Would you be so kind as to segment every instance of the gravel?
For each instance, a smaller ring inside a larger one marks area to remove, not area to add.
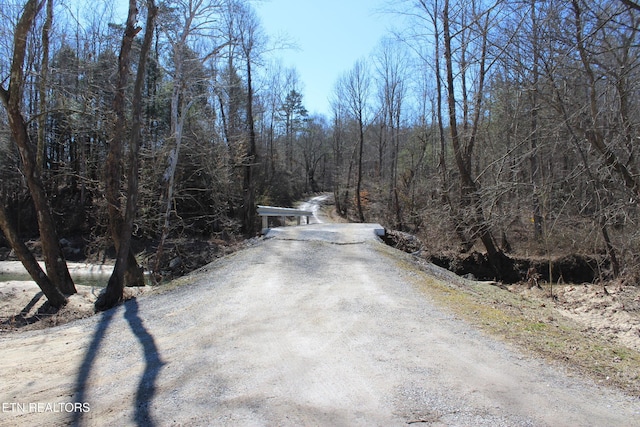
[[[314,225],[279,229],[258,243],[200,269],[185,280],[187,284],[161,294],[141,297],[103,314],[52,329],[0,337],[0,357],[3,361],[0,403],[61,402],[87,402],[91,409],[85,413],[21,411],[0,411],[0,425],[65,425],[72,421],[80,425],[359,425],[418,425],[449,426],[640,425],[640,404],[638,400],[568,375],[542,361],[527,357],[478,331],[428,301],[416,286],[428,276],[403,269],[403,255],[379,242],[372,232],[376,225]]]

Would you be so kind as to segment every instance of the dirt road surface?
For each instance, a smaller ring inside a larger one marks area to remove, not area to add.
[[[327,222],[323,218],[323,214],[321,208],[323,204],[330,196],[326,194],[316,196],[306,201],[299,204],[298,209],[312,211],[313,215],[309,220],[309,224],[314,224]]]
[[[113,310],[52,329],[1,336],[0,426],[70,425],[293,426],[398,426],[410,424],[438,426],[640,426],[640,401],[572,376],[497,342],[433,305],[418,289],[418,282],[433,279],[407,267],[406,256],[376,241],[372,225],[316,224],[274,229],[265,240],[211,264],[190,276],[187,284],[161,294],[136,298]]]

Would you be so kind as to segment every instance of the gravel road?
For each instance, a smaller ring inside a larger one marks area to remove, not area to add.
[[[306,226],[275,229],[255,245],[219,260],[191,275],[187,284],[165,293],[131,300],[115,310],[53,329],[9,335],[0,338],[1,379],[0,384],[0,425],[118,425],[199,426],[220,425],[337,426],[344,425],[389,426],[413,424],[439,426],[640,426],[640,401],[570,376],[539,360],[527,357],[488,337],[435,306],[420,293],[416,284],[427,276],[404,267],[406,256],[376,241],[373,225],[315,224]]]
[[[309,220],[309,224],[325,223],[326,222],[323,218],[323,215],[321,211],[321,206],[330,196],[326,194],[316,196],[306,201],[299,204],[298,209],[312,211],[313,215]]]

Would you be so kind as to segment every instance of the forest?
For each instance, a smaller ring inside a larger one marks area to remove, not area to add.
[[[291,206],[309,193],[333,193],[336,213],[350,221],[382,223],[397,246],[416,237],[422,243],[411,250],[448,269],[472,260],[485,267],[481,277],[510,282],[537,277],[560,281],[553,262],[570,257],[579,272],[574,280],[602,281],[620,278],[635,284],[640,279],[639,235],[640,161],[635,151],[640,142],[640,4],[632,0],[406,0],[390,3],[383,13],[404,25],[388,34],[368,57],[358,59],[334,84],[330,116],[308,114],[296,68],[283,67],[277,55],[288,44],[265,33],[253,3],[248,0],[128,0],[128,15],[119,18],[110,2],[81,3],[68,0],[1,0],[0,52],[0,230],[0,257],[11,253],[21,260],[53,306],[61,306],[74,290],[64,259],[113,257],[116,264],[105,293],[95,306],[103,310],[121,301],[123,286],[140,284],[146,269],[157,282],[167,275],[178,251],[200,250],[195,242],[227,242],[259,234],[256,205]],[[46,273],[34,260],[44,258]]]

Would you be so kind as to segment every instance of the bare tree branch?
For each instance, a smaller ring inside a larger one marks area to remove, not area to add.
[[[640,11],[640,4],[632,0],[621,0],[623,4],[624,4],[630,8],[634,9],[635,10]]]

